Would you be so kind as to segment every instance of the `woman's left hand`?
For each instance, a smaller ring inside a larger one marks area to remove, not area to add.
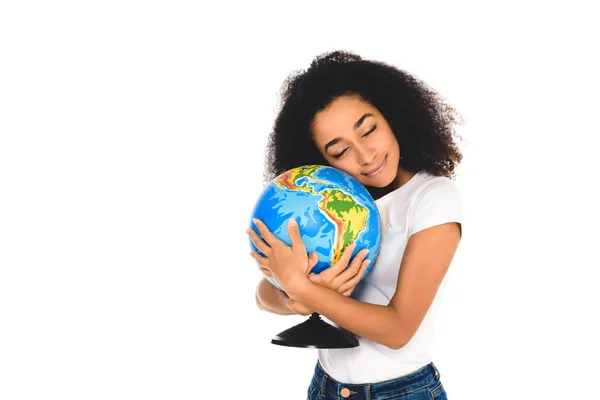
[[[250,254],[257,262],[263,268],[269,271],[270,275],[284,290],[289,295],[295,291],[301,285],[309,281],[307,276],[310,270],[309,265],[309,261],[305,245],[301,239],[299,229],[295,219],[291,218],[288,223],[288,231],[292,243],[291,247],[287,245],[270,232],[266,225],[261,221],[257,219],[252,220],[263,238],[259,237],[254,230],[248,228],[247,232],[254,244],[266,257],[264,257],[252,250]]]

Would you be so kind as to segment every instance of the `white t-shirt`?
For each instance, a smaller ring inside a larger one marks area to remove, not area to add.
[[[432,175],[425,171],[421,171],[413,176],[407,183],[376,201],[382,220],[383,235],[379,255],[370,273],[356,287],[352,297],[364,302],[381,305],[388,305],[395,293],[401,261],[409,238],[412,234],[430,227],[449,222],[458,222],[462,224],[462,200],[454,182],[447,178]],[[357,384],[379,382],[399,377],[415,371],[433,361],[430,352],[434,329],[434,322],[438,309],[444,282],[443,281],[432,304],[414,336],[403,348],[396,350],[360,337],[358,347],[347,349],[318,349],[319,360],[325,371],[333,378],[341,382]]]

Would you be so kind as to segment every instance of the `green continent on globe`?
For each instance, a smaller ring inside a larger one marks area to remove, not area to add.
[[[350,195],[338,189],[326,189],[319,191],[315,191],[314,188],[305,183],[298,185],[297,181],[304,177],[308,177],[312,183],[320,182],[318,183],[328,184],[329,182],[315,178],[314,173],[320,169],[321,165],[311,165],[307,166],[299,167],[287,171],[278,176],[273,182],[275,185],[284,190],[301,191],[307,192],[313,195],[321,195],[322,197],[318,204],[319,209],[323,212],[324,216],[333,223],[335,227],[334,234],[334,242],[332,252],[332,264],[338,261],[342,253],[348,245],[357,239],[360,233],[366,229],[367,222],[369,215],[368,209],[363,206],[359,203]]]
[[[325,216],[333,222],[336,228],[333,251],[332,264],[338,261],[342,253],[349,244],[356,240],[359,235],[366,227],[369,214],[367,209],[353,199],[353,197],[339,190],[333,189],[326,189],[319,193],[324,197],[319,203],[319,207],[323,212]]]

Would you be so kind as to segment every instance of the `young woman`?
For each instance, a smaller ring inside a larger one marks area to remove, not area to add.
[[[331,268],[318,275],[308,275],[316,260],[307,255],[296,225],[291,219],[288,229],[293,242],[290,247],[275,238],[260,220],[254,221],[263,238],[248,229],[250,238],[266,257],[251,253],[265,275],[276,280],[286,293],[280,291],[264,279],[257,285],[256,300],[261,309],[280,314],[309,314],[315,311],[359,337],[360,347],[345,349],[318,349],[318,361],[308,391],[308,399],[446,399],[446,394],[430,353],[434,324],[440,300],[439,290],[461,238],[462,208],[460,194],[451,178],[462,157],[455,141],[454,125],[458,114],[424,83],[407,73],[386,63],[366,60],[352,53],[337,51],[316,57],[308,70],[292,74],[285,82],[282,91],[282,104],[269,141],[265,178],[269,180],[289,169],[306,164],[329,165],[349,173],[362,183],[374,197],[382,218],[383,232],[380,252],[371,272],[357,285],[366,265],[362,250],[348,266],[348,254]]]

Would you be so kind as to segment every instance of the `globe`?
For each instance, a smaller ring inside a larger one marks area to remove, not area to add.
[[[259,218],[275,236],[290,247],[291,241],[288,231],[288,220],[294,217],[298,223],[300,234],[308,254],[316,252],[319,260],[310,272],[319,273],[329,268],[338,261],[346,247],[356,241],[356,246],[350,260],[362,249],[367,248],[369,252],[366,258],[371,261],[361,278],[361,280],[370,272],[379,251],[381,239],[381,219],[375,203],[370,194],[360,182],[345,172],[332,167],[319,165],[307,165],[287,170],[268,183],[259,197],[252,214],[252,218]],[[270,283],[282,290],[275,280],[267,277]],[[260,252],[250,240],[250,248],[265,256]],[[260,236],[259,231],[251,221],[250,226]]]

